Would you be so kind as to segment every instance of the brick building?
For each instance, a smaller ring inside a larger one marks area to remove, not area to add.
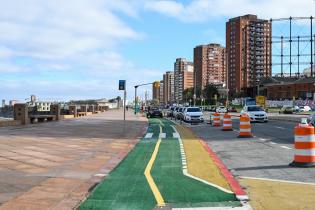
[[[194,48],[194,63],[195,79],[196,87],[199,89],[204,89],[207,84],[224,84],[224,86],[226,82],[225,59],[226,61],[225,48],[218,44],[214,44],[212,43],[207,45],[199,45]]]
[[[262,83],[261,85],[263,90],[262,91],[266,97],[270,100],[274,100],[293,99],[293,97],[296,99],[314,99],[315,87],[315,78],[311,77],[307,78],[283,78],[275,77],[273,78],[269,78],[262,80],[263,85]]]
[[[194,68],[193,63],[188,61],[184,58],[177,58],[175,63],[174,64],[174,100],[177,104],[183,101],[183,92],[185,89],[193,87],[194,79]]]
[[[163,75],[163,81],[164,89],[163,87],[164,95],[163,99],[164,104],[172,104],[170,103],[174,102],[174,72],[168,71]]]
[[[233,93],[246,92],[246,88],[251,88],[258,85],[260,78],[271,76],[271,50],[270,46],[271,30],[271,24],[269,20],[258,19],[256,15],[246,15],[244,16],[236,17],[229,20],[226,24],[226,41],[227,65],[227,80],[228,88],[233,95]]]

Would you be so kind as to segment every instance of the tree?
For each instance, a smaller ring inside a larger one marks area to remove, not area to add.
[[[190,98],[192,100],[193,99],[194,89],[193,87],[189,88],[188,88],[183,91],[183,99],[185,102],[189,101]]]
[[[207,84],[209,85],[206,85],[203,91],[203,95],[206,101],[209,101],[211,104],[212,98],[213,100],[215,95],[217,95],[218,98],[219,96],[217,87],[212,84]]]

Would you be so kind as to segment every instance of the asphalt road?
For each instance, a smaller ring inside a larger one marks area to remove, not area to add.
[[[239,119],[235,118],[233,121],[233,125],[234,131],[221,131],[221,128],[214,128],[208,124],[190,125],[185,125],[190,127],[201,137],[205,139],[210,146],[218,155],[235,176],[251,177],[275,179],[304,182],[310,182],[315,183],[315,168],[298,168],[290,167],[289,164],[294,160],[294,128],[297,123],[283,121],[271,120],[267,123],[252,123],[253,138],[237,138],[239,126]]]

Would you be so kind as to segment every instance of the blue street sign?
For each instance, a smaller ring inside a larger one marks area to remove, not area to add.
[[[119,80],[119,90],[125,90],[126,82],[126,80]]]

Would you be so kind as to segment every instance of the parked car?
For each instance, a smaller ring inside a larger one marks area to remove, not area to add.
[[[175,107],[172,113],[173,116],[172,117],[176,118],[177,113],[180,107]]]
[[[227,112],[227,108],[223,106],[218,106],[220,107],[217,107],[215,111],[219,113],[226,113]]]
[[[202,111],[199,107],[188,107],[184,109],[183,116],[183,120],[186,122],[193,123],[197,123],[204,122],[204,117]]]
[[[288,105],[285,105],[280,109],[279,114],[293,114],[294,112],[294,108],[293,107]]]
[[[184,114],[183,114],[185,109],[187,108],[183,107],[180,107],[177,112],[176,116],[174,117],[178,120],[183,120],[184,118]]]
[[[294,106],[293,109],[294,112],[300,112],[300,108],[298,106]]]
[[[306,112],[311,111],[311,110],[310,106],[301,106],[299,107],[301,112]]]
[[[247,114],[250,118],[251,121],[268,122],[268,116],[264,109],[257,105],[247,105],[249,106],[244,106],[241,112],[241,114]]]
[[[169,107],[169,109],[167,111],[167,117],[173,117],[173,114],[175,107]]]
[[[311,113],[313,114],[310,114],[307,120],[307,122],[313,126],[315,126],[315,113]]]
[[[149,118],[158,117],[163,118],[163,115],[160,109],[156,108],[152,108],[154,109],[150,109],[147,114],[148,119]]]

